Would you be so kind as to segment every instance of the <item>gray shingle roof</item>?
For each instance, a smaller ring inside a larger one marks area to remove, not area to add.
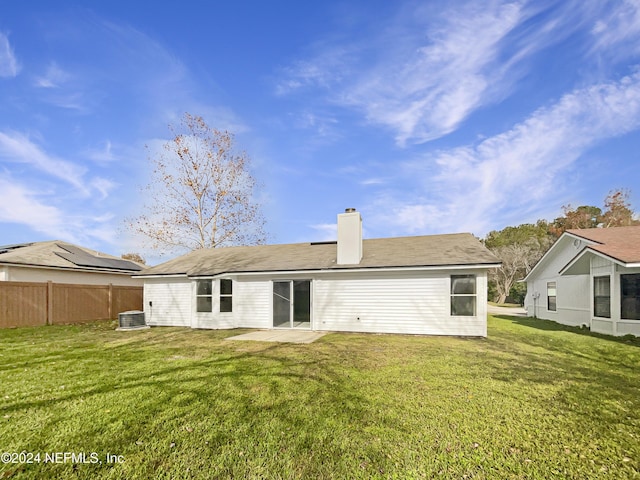
[[[11,245],[0,247],[0,264],[22,265],[85,270],[134,273],[143,269],[140,264],[127,260],[60,241],[45,241],[39,242]]]
[[[284,271],[332,270],[362,268],[425,267],[476,265],[495,266],[501,262],[470,233],[437,235],[373,239],[363,240],[363,257],[361,263],[354,265],[336,265],[337,247],[336,243],[307,243],[255,246],[234,247],[198,250],[145,270],[140,275],[173,275],[206,276],[227,273],[236,273]]]

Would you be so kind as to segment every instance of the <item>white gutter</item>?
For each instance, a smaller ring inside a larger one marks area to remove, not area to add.
[[[235,272],[231,271],[210,275],[203,274],[201,275],[188,275],[189,278],[222,278],[230,276],[240,276],[275,275],[314,274],[354,273],[391,272],[422,271],[459,270],[480,269],[500,268],[501,263],[494,264],[480,264],[458,265],[425,266],[421,267],[384,267],[378,268],[374,267],[366,268],[339,268],[329,269],[307,270],[264,271],[250,272]],[[161,275],[153,277],[164,277]],[[146,278],[153,278],[150,275]]]
[[[131,276],[133,277],[131,278],[140,278],[144,279],[146,278],[150,279],[165,278],[188,278],[188,274],[160,274],[148,275],[140,274],[136,274]]]

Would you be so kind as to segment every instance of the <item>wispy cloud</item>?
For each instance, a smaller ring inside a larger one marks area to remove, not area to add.
[[[52,62],[48,67],[44,75],[35,77],[34,82],[34,86],[41,88],[58,88],[70,79],[70,74],[61,68],[56,62]]]
[[[412,193],[425,191],[412,201],[407,194],[384,194],[375,205],[381,212],[376,214],[377,221],[410,232],[466,230],[481,233],[495,226],[494,212],[501,212],[502,221],[521,220],[524,212],[531,212],[533,206],[563,191],[564,177],[579,158],[591,148],[603,141],[640,128],[640,72],[615,82],[603,83],[570,92],[550,107],[539,109],[523,122],[508,131],[485,140],[474,146],[461,147],[431,155],[419,162],[406,165],[405,176],[413,186]],[[412,178],[423,178],[417,185]]]
[[[64,216],[59,209],[38,198],[38,194],[29,190],[15,182],[4,178],[0,178],[0,222],[5,222],[25,225],[37,232],[41,232],[54,238],[61,238],[70,239],[74,236],[66,229]]]
[[[382,185],[386,183],[385,179],[379,178],[367,178],[359,182],[361,184],[359,185],[367,186],[378,185]]]
[[[29,164],[39,171],[61,180],[73,186],[85,196],[89,195],[89,191],[86,186],[83,178],[86,172],[86,168],[56,157],[47,153],[34,143],[26,136],[17,132],[10,131],[8,132],[0,132],[0,157],[10,162],[22,163]]]
[[[107,179],[97,177],[90,180],[90,186],[97,191],[100,195],[102,200],[106,199],[109,195],[112,190],[118,186],[117,184]]]
[[[315,224],[308,226],[316,233],[318,237],[315,241],[332,241],[337,239],[337,224]]]
[[[83,153],[86,157],[95,162],[103,164],[111,163],[117,160],[117,157],[113,151],[113,146],[110,140],[106,140],[102,146],[95,148],[88,149]]]
[[[16,57],[13,49],[10,44],[8,37],[4,32],[0,32],[0,77],[16,77],[19,73],[21,69],[21,66]]]
[[[356,64],[361,53],[358,45],[344,45],[322,44],[318,53],[310,59],[300,60],[283,69],[282,76],[276,84],[275,91],[276,95],[287,95],[308,87],[320,87],[329,89],[346,80],[357,71],[349,67]]]
[[[370,122],[388,127],[392,131],[398,144],[427,142],[452,132],[476,109],[503,97],[516,79],[510,69],[518,57],[526,56],[523,52],[531,49],[529,42],[522,42],[520,50],[508,51],[505,40],[519,25],[536,12],[523,6],[524,2],[496,2],[484,3],[466,2],[436,13],[417,4],[402,12],[378,33],[372,35],[359,44],[345,45],[322,45],[322,50],[310,60],[300,61],[285,70],[284,78],[275,89],[279,95],[310,87],[323,88],[329,92],[331,102],[357,109],[363,113]]]
[[[508,84],[503,70],[494,66],[500,53],[503,40],[525,18],[520,3],[501,4],[492,2],[487,5],[475,3],[449,9],[424,25],[422,35],[411,36],[409,41],[398,42],[371,71],[367,71],[344,96],[344,101],[363,110],[370,121],[390,127],[395,133],[396,141],[401,145],[407,142],[422,143],[442,136],[453,131],[475,109],[494,100]],[[393,28],[400,30],[406,28],[404,21]],[[497,83],[504,87],[496,90]]]
[[[591,32],[594,38],[594,46],[596,50],[606,51],[608,55],[612,55],[616,57],[634,55],[640,53],[640,3],[636,0],[624,0],[611,5],[607,5],[609,8],[600,12],[598,19],[593,26]]]
[[[640,50],[640,6],[637,1],[607,2],[588,0],[557,2],[539,2],[523,0],[480,2],[469,1],[448,2],[446,8],[437,8],[418,2],[410,3],[378,28],[365,32],[361,41],[320,42],[315,54],[304,60],[299,60],[283,70],[282,78],[276,87],[276,93],[282,95],[317,89],[324,91],[326,102],[360,111],[369,122],[388,128],[399,146],[424,143],[444,136],[456,130],[476,111],[504,100],[518,88],[517,84],[533,66],[535,55],[563,42],[572,35],[591,31],[594,47],[609,58],[624,55],[637,54]],[[586,47],[579,55],[590,55]],[[615,49],[624,43],[625,49]]]
[[[88,197],[95,193],[99,194],[102,200],[108,197],[110,193],[117,185],[110,180],[96,176],[88,180],[87,178],[88,169],[73,162],[59,158],[46,152],[26,136],[16,132],[0,132],[0,158],[12,163],[28,164],[33,168],[34,172],[43,173],[74,188],[72,195],[79,195],[83,197]]]
[[[57,205],[49,192],[44,193],[33,189],[17,180],[5,172],[0,172],[0,223],[21,225],[52,239],[59,239],[85,245],[101,244],[105,242],[115,245],[119,240],[117,230],[113,227],[114,215],[110,213],[99,215],[83,212],[83,209],[64,209]]]

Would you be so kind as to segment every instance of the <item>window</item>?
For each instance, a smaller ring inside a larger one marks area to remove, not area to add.
[[[232,280],[228,279],[220,279],[220,312],[232,312]]]
[[[594,277],[594,316],[606,318],[610,318],[610,276],[601,276],[597,277]]]
[[[212,280],[201,280],[197,282],[196,300],[197,304],[197,312],[212,312]]]
[[[451,275],[451,316],[476,316],[476,275]]]
[[[640,274],[626,274],[624,275],[620,275],[621,283],[621,318],[623,319],[640,320]]]
[[[556,311],[556,282],[547,282],[547,311]]]

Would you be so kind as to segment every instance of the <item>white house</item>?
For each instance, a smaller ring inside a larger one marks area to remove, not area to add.
[[[329,242],[221,248],[196,251],[143,271],[138,276],[144,279],[144,300],[146,320],[149,325],[220,329],[243,327],[268,329],[277,328],[341,331],[478,336],[486,336],[487,270],[499,266],[500,261],[470,234],[456,234],[363,240],[361,214],[353,209],[338,215],[338,241]]]
[[[630,334],[640,336],[640,226],[567,230],[534,267],[525,279],[527,286],[525,305],[529,316],[552,320],[566,325],[587,326],[595,332],[619,336]]]
[[[61,241],[37,242],[0,246],[0,281],[25,282],[50,282],[68,284],[138,286],[142,285],[142,280],[132,278],[132,274],[138,272],[145,267],[141,264]]]

